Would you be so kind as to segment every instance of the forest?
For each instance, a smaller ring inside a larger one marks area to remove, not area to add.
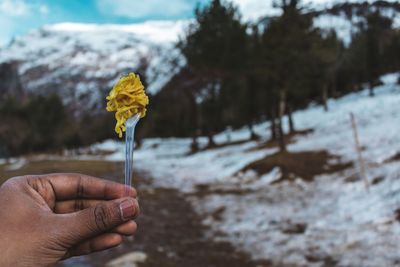
[[[328,10],[310,10],[298,0],[275,1],[281,10],[281,15],[272,17],[267,16],[256,22],[243,22],[239,9],[227,1],[213,0],[209,5],[196,8],[194,20],[176,45],[188,63],[167,84],[159,93],[151,96],[148,117],[141,123],[137,138],[138,144],[143,137],[191,137],[193,153],[199,149],[197,137],[208,136],[208,147],[217,146],[213,136],[224,129],[248,127],[250,139],[257,139],[258,135],[253,128],[254,123],[267,120],[271,122],[269,130],[282,152],[286,149],[285,135],[296,132],[296,120],[291,116],[293,112],[311,105],[321,105],[321,112],[330,112],[328,100],[369,87],[369,96],[374,97],[373,88],[381,82],[379,78],[382,74],[400,70],[400,30],[393,26],[393,18],[384,15],[380,10],[389,4],[384,1],[378,1],[373,4],[359,4],[358,15],[361,19],[355,24],[349,44],[339,38],[334,30],[324,31],[314,25],[314,17],[324,12],[348,11],[348,16],[352,17],[352,4],[340,4]],[[56,93],[47,96],[25,95],[22,100],[7,96],[0,96],[0,156],[5,157],[41,151],[60,151],[65,148],[77,148],[110,138],[117,138],[113,132],[114,117],[103,110],[75,115],[73,107],[65,105]],[[288,116],[288,132],[283,131],[283,116]],[[393,2],[392,7],[400,11],[400,5]],[[146,76],[141,76],[146,85]]]

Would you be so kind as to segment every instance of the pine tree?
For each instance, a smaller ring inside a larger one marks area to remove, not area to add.
[[[336,76],[339,69],[343,61],[343,55],[344,47],[341,41],[336,37],[336,32],[332,30],[325,36],[316,38],[313,51],[316,59],[314,72],[316,73],[318,78],[315,80],[318,84],[316,85],[321,88],[321,100],[325,111],[328,111],[328,106],[327,102],[329,95],[329,88],[332,92],[336,92]]]
[[[236,8],[232,5],[227,3],[222,4],[220,0],[213,0],[210,5],[202,9],[197,8],[195,12],[196,16],[196,22],[190,26],[189,30],[185,39],[180,42],[180,47],[187,60],[188,64],[194,71],[208,80],[208,85],[207,89],[209,92],[202,105],[202,110],[206,121],[205,126],[210,146],[216,145],[213,139],[214,132],[220,127],[222,110],[219,100],[222,81],[231,75],[235,75],[242,67],[242,61],[245,57],[246,35],[246,26],[241,24],[239,14]]]
[[[392,21],[391,19],[381,15],[380,9],[376,9],[375,11],[371,12],[366,15],[366,26],[364,30],[366,37],[366,58],[367,76],[370,96],[374,96],[374,92],[373,89],[376,82],[379,77],[381,68],[380,63],[380,57],[382,56],[383,52],[384,43],[387,39],[388,32],[392,29]]]
[[[246,48],[246,55],[243,61],[243,65],[245,68],[244,74],[245,76],[245,86],[244,86],[246,93],[242,99],[243,104],[244,106],[243,111],[246,115],[245,120],[250,132],[250,140],[256,140],[260,137],[255,133],[253,128],[254,120],[260,116],[261,97],[262,77],[263,73],[259,71],[262,67],[261,55],[262,51],[262,45],[260,33],[257,25],[253,25],[251,28],[251,33],[248,35],[245,50]]]
[[[264,34],[264,44],[267,55],[266,57],[268,73],[270,83],[275,87],[277,98],[277,117],[278,121],[277,125],[278,131],[279,144],[281,151],[286,150],[282,122],[282,118],[286,112],[289,118],[289,130],[294,133],[294,124],[291,111],[298,100],[304,98],[307,94],[309,89],[310,77],[313,73],[309,67],[313,57],[312,45],[315,38],[320,33],[313,26],[311,15],[303,14],[298,5],[298,1],[294,0],[287,1],[283,0],[280,5],[283,11],[281,16],[272,20],[269,24]]]

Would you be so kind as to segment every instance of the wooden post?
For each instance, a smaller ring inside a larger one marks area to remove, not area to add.
[[[366,189],[369,193],[369,184],[366,171],[366,167],[365,162],[362,156],[362,148],[360,144],[358,134],[357,127],[354,114],[352,113],[350,113],[351,124],[352,126],[354,139],[355,141],[355,147],[358,158],[358,166],[359,164],[360,173],[365,184]]]
[[[282,152],[286,151],[286,146],[284,138],[284,135],[283,126],[282,122],[286,107],[286,90],[281,90],[280,93],[279,107],[278,122],[278,134],[279,132],[278,138],[280,150],[280,152]]]
[[[328,112],[329,108],[328,107],[328,86],[329,85],[325,84],[324,85],[322,88],[322,99],[323,107],[325,112]]]

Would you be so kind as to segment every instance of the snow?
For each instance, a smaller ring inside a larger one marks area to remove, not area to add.
[[[400,115],[396,110],[400,100],[399,85],[396,85],[398,73],[382,77],[384,84],[375,88],[376,98],[369,97],[367,89],[357,93],[351,94],[335,101],[330,101],[328,104],[333,111],[326,113],[320,112],[320,108],[316,107],[295,115],[295,120],[301,128],[313,128],[314,132],[306,137],[300,137],[295,144],[288,146],[291,151],[319,150],[328,148],[333,154],[340,155],[344,161],[349,161],[354,160],[354,146],[353,134],[350,122],[350,113],[354,113],[359,129],[360,141],[367,149],[363,152],[366,158],[369,163],[381,163],[400,150],[400,143],[397,138],[399,130],[399,126],[395,122],[399,120]]]
[[[4,168],[7,171],[12,171],[20,169],[25,166],[28,162],[29,161],[25,158],[23,157],[19,157],[17,158],[7,158],[9,159],[0,158],[0,165],[5,165]]]
[[[33,30],[26,35],[17,37],[9,46],[0,50],[0,62],[18,61],[21,81],[27,91],[42,94],[52,93],[56,89],[66,104],[73,103],[79,103],[82,109],[92,109],[98,102],[103,101],[104,91],[112,87],[113,82],[122,75],[130,71],[140,71],[142,75],[146,75],[146,80],[150,85],[146,90],[151,94],[156,94],[186,63],[176,46],[176,44],[190,20],[176,21],[151,21],[135,24],[117,25],[107,24],[103,25],[93,24],[65,23],[43,26],[42,28]],[[85,99],[80,98],[81,95],[88,95]]]
[[[139,266],[138,264],[145,262],[148,257],[146,253],[139,251],[134,251],[136,252],[131,252],[124,254],[121,256],[108,262],[105,266],[108,267],[117,267],[126,266],[135,267]]]
[[[290,152],[324,150],[340,157],[340,162],[357,162],[349,113],[353,113],[356,118],[360,141],[364,148],[362,152],[367,164],[367,177],[369,181],[369,191],[362,179],[348,181],[349,177],[359,177],[358,170],[354,167],[336,173],[319,175],[311,182],[305,182],[301,178],[275,183],[281,176],[279,167],[261,176],[252,170],[240,172],[243,167],[249,163],[277,152],[275,148],[255,150],[259,143],[269,138],[267,122],[257,125],[254,130],[263,137],[260,141],[246,141],[241,143],[203,151],[192,155],[189,154],[190,139],[145,139],[143,146],[134,153],[135,168],[149,172],[157,185],[177,188],[182,191],[194,193],[198,185],[206,185],[209,191],[204,194],[189,194],[191,202],[197,211],[205,217],[203,223],[211,227],[210,237],[227,240],[250,253],[256,258],[268,259],[278,266],[322,266],[328,262],[335,262],[340,266],[395,266],[399,260],[398,253],[400,246],[400,225],[395,216],[395,212],[400,206],[400,161],[387,161],[400,150],[400,129],[398,108],[400,104],[400,85],[396,84],[400,73],[391,73],[380,78],[384,84],[375,88],[376,97],[369,97],[367,89],[329,101],[330,112],[324,112],[321,107],[315,105],[293,114],[297,129],[314,129],[311,133],[298,137],[287,147]],[[218,143],[249,139],[248,129],[228,130],[215,136]],[[110,141],[95,145],[92,149],[114,149],[114,153],[106,157],[110,160],[124,160],[122,142]],[[304,232],[292,233],[298,225],[304,226]],[[202,137],[199,144],[204,147],[207,140]],[[212,214],[218,211],[222,218],[214,218]],[[372,185],[373,180],[379,178],[380,182]]]
[[[0,49],[0,63],[17,60],[21,83],[28,93],[43,94],[51,94],[56,91],[61,97],[66,105],[73,105],[75,110],[90,111],[97,110],[100,102],[104,102],[104,96],[120,76],[131,71],[136,71],[145,76],[148,85],[147,92],[155,96],[187,63],[176,44],[180,37],[184,36],[186,28],[193,20],[149,21],[133,24],[100,24],[64,23],[43,26],[15,39],[9,46]],[[343,12],[336,15],[323,13],[314,19],[314,24],[324,32],[334,30],[347,46],[351,40],[351,33],[357,30],[355,26],[361,19],[356,10],[350,20]],[[234,3],[240,8],[244,21],[251,21],[255,24],[263,15],[274,16],[280,13],[269,1],[258,1],[254,0],[242,1],[235,0]],[[394,27],[400,27],[400,17],[394,9],[382,7],[381,12],[386,16],[394,18]],[[317,10],[318,4],[312,3],[307,9],[314,6]],[[197,101],[203,101],[200,94]],[[329,6],[328,2],[324,3]]]
[[[174,187],[189,195],[195,209],[204,216],[204,224],[210,225],[212,238],[227,240],[250,253],[256,258],[270,259],[278,266],[320,266],[329,261],[337,262],[338,266],[394,266],[400,262],[398,255],[400,248],[400,226],[395,217],[395,210],[400,208],[400,161],[388,161],[400,151],[400,115],[399,111],[400,99],[399,72],[381,76],[382,85],[375,88],[376,97],[369,97],[367,89],[328,101],[330,112],[323,112],[323,108],[315,105],[293,114],[297,129],[314,129],[311,133],[298,137],[287,147],[290,152],[325,150],[339,157],[339,162],[352,162],[357,166],[354,140],[349,115],[354,114],[367,168],[367,178],[370,184],[368,192],[362,179],[349,182],[350,177],[359,177],[358,169],[352,168],[336,173],[317,176],[312,182],[304,182],[301,178],[275,183],[281,176],[281,170],[275,167],[268,173],[260,175],[253,170],[241,171],[248,164],[278,152],[277,148],[258,149],[260,144],[269,139],[269,123],[265,122],[255,126],[255,130],[262,138],[258,141],[248,141],[249,133],[247,128],[233,130],[229,128],[215,136],[215,141],[220,144],[230,141],[238,143],[190,154],[190,138],[150,138],[144,140],[141,148],[134,152],[134,167],[150,173],[157,186]],[[73,101],[87,94],[91,95],[88,106],[99,102],[101,88],[110,88],[116,79],[125,72],[139,67],[144,60],[148,65],[145,71],[149,84],[148,91],[155,95],[186,63],[174,44],[189,21],[163,21],[129,25],[104,25],[65,23],[46,26],[18,38],[8,47],[0,51],[0,62],[14,60],[21,61],[19,70],[24,84],[32,91],[47,87],[64,89],[65,100]],[[351,38],[352,25],[356,22],[357,16],[351,22],[342,15],[335,16],[323,14],[313,22],[324,30],[332,29],[348,44]],[[92,152],[101,152],[105,160],[124,161],[124,142],[109,140],[91,147]],[[27,162],[22,159],[13,159],[9,168],[18,170]],[[287,230],[298,225],[305,225],[305,232],[294,234]],[[53,82],[66,81],[72,77],[77,80],[76,84],[65,83],[61,86],[51,86]],[[210,191],[200,195],[196,195],[199,186],[206,186]],[[204,136],[199,139],[201,149],[206,147],[207,140]],[[256,12],[243,17],[253,20],[260,15]],[[247,10],[259,11],[251,0]],[[213,218],[212,213],[222,210],[220,219]],[[371,182],[378,178],[384,179],[376,184]],[[400,25],[397,15],[395,25]],[[81,159],[92,159],[83,155]],[[312,263],[306,258],[313,258]],[[6,163],[0,159],[0,164]]]
[[[260,18],[266,16],[275,16],[281,14],[281,10],[277,7],[274,7],[273,2],[268,0],[264,1],[254,0],[232,0],[231,2],[237,7],[239,8],[241,14],[244,21],[255,21]]]
[[[342,162],[356,161],[352,127],[351,129],[350,112],[355,115],[361,142],[365,148],[363,152],[366,161],[369,165],[380,164],[400,151],[400,143],[398,139],[399,125],[393,122],[400,120],[400,113],[396,112],[400,101],[400,86],[396,84],[400,73],[395,73],[381,77],[384,84],[375,88],[376,97],[369,97],[367,89],[347,95],[335,100],[331,99],[328,103],[330,111],[324,113],[321,107],[315,106],[296,112],[293,116],[298,129],[313,129],[313,132],[306,135],[296,137],[296,142],[287,146],[291,152],[327,150],[332,154],[340,156]],[[209,149],[199,153],[190,154],[190,148],[191,139],[185,138],[175,138],[163,139],[159,138],[145,139],[141,148],[135,152],[134,157],[137,165],[141,168],[150,169],[157,173],[160,178],[170,173],[180,173],[175,180],[177,188],[181,185],[180,176],[183,180],[189,174],[194,185],[203,181],[211,182],[230,177],[238,172],[249,163],[277,152],[276,148],[256,150],[260,142],[267,140],[269,136],[268,123],[262,123],[255,126],[255,131],[262,137],[261,141],[249,141],[214,149]],[[220,143],[226,143],[229,139],[233,142],[249,139],[249,133],[247,128],[232,131],[228,129],[215,136],[215,142]],[[109,160],[124,161],[123,143],[109,140],[105,143],[94,145],[93,149],[117,150],[114,154],[107,156]],[[202,148],[208,143],[206,137],[200,137],[199,142]],[[283,124],[287,126],[286,117]],[[381,129],[385,129],[384,134]]]
[[[276,16],[281,14],[281,9],[275,5],[276,3],[280,3],[273,0],[266,0],[262,1],[258,0],[232,0],[233,4],[238,7],[242,15],[242,19],[245,21],[255,21],[263,17],[268,16]],[[373,3],[377,1],[375,0],[318,0],[304,0],[300,2],[306,9],[313,10],[321,10],[331,8],[337,4],[350,3]],[[398,0],[386,0],[387,2],[396,3]]]
[[[325,12],[318,16],[314,18],[314,26],[319,28],[326,33],[332,30],[336,32],[338,38],[343,41],[346,46],[347,46],[351,43],[351,39],[353,34],[358,31],[358,26],[361,22],[365,22],[364,18],[359,15],[355,9],[350,19],[346,13],[342,11],[338,14],[330,14]],[[380,13],[384,16],[393,20],[392,26],[395,28],[400,28],[400,20],[398,11],[391,8],[381,8]],[[321,8],[316,9],[323,10],[322,6]],[[328,8],[331,5],[327,4]]]
[[[152,175],[157,178],[157,184],[163,186],[172,186],[177,187],[187,192],[192,191],[196,185],[223,181],[234,173],[238,172],[248,164],[265,156],[276,152],[276,148],[262,151],[251,152],[251,149],[257,147],[257,142],[246,142],[243,144],[233,145],[218,149],[209,150],[189,156],[191,139],[145,139],[142,148],[134,152],[134,165],[141,169],[147,170],[151,170]],[[97,144],[92,147],[93,151],[104,150],[109,150],[114,146],[115,153],[107,156],[106,159],[114,161],[123,161],[125,156],[123,143],[112,141],[106,141],[105,143]],[[226,138],[224,134],[220,134],[215,140],[223,140]],[[206,144],[206,139],[202,138],[199,143],[203,146]],[[241,134],[232,136],[236,139]]]
[[[372,4],[375,2],[377,2],[377,0],[306,0],[302,2],[306,5],[310,5],[315,8],[321,9],[324,8],[330,8],[334,6],[334,5],[348,3],[367,3]],[[385,1],[391,3],[395,3],[399,1],[395,0],[385,0]]]
[[[355,31],[356,27],[354,23],[342,15],[341,16],[326,14],[325,15],[316,17],[314,20],[314,25],[319,28],[323,29],[323,31],[325,31],[334,30],[336,33],[338,38],[343,41],[346,45],[350,44],[353,31]]]
[[[105,32],[113,33],[117,32],[121,32],[133,34],[139,38],[137,39],[144,39],[154,43],[176,42],[180,34],[182,34],[182,29],[187,25],[188,21],[179,20],[175,21],[147,21],[142,23],[122,25],[124,24],[107,24],[103,25],[95,24],[67,23],[62,23],[45,26],[44,29],[49,31],[90,33],[91,34],[98,32],[102,33]]]

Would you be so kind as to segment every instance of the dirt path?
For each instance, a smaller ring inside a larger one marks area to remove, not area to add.
[[[257,262],[252,260],[248,254],[239,251],[227,242],[217,242],[206,238],[207,227],[201,225],[201,218],[194,211],[191,205],[180,192],[174,189],[158,188],[153,187],[149,178],[144,178],[145,174],[136,175],[138,181],[141,210],[141,214],[137,222],[139,229],[137,235],[132,239],[126,240],[124,245],[106,252],[97,253],[93,255],[72,259],[60,264],[60,266],[104,266],[110,261],[130,252],[137,251],[143,252],[148,255],[146,261],[137,265],[141,267],[156,267],[160,266],[167,267],[215,267],[219,266],[240,267],[260,267],[269,266],[267,262]],[[105,176],[116,178],[123,176],[113,173]],[[123,266],[135,266],[133,265],[119,265]]]

